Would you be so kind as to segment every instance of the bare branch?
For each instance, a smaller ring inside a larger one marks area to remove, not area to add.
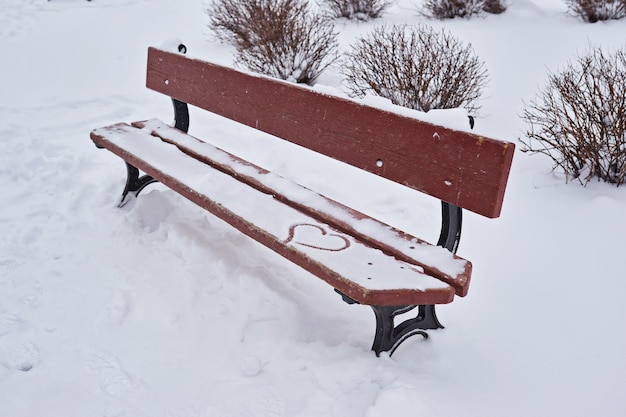
[[[479,15],[484,12],[494,14],[502,13],[506,10],[506,6],[502,0],[426,0],[424,4],[420,10],[422,15],[438,19],[469,18],[475,15]]]
[[[380,17],[385,10],[392,4],[393,0],[322,0],[333,16],[355,20],[360,20],[364,21]]]
[[[626,0],[566,0],[569,10],[576,15],[582,18],[585,22],[594,23],[599,21],[616,20],[626,17]]]

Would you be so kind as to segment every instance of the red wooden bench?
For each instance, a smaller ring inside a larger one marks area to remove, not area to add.
[[[442,127],[286,82],[234,70],[173,52],[150,48],[148,52],[147,87],[172,98],[175,111],[174,128],[156,119],[129,124],[121,123],[93,130],[90,136],[98,147],[108,149],[127,163],[127,181],[120,206],[152,182],[160,182],[331,285],[347,302],[371,305],[377,320],[373,349],[377,355],[384,351],[391,353],[408,337],[417,334],[428,337],[424,330],[442,328],[435,314],[434,305],[450,303],[455,295],[465,296],[468,291],[472,267],[470,262],[455,255],[461,232],[462,208],[490,218],[499,217],[514,149],[514,144]],[[189,118],[187,104],[199,107],[432,196],[442,201],[442,223],[439,243],[433,245],[279,176],[188,134]],[[393,317],[415,308],[418,315],[396,324]]]

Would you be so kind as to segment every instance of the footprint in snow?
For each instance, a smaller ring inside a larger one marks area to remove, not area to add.
[[[132,301],[130,295],[124,291],[118,289],[111,297],[106,307],[100,311],[97,317],[98,322],[105,325],[116,326],[121,326],[125,321],[131,310]]]
[[[131,392],[134,388],[134,383],[123,368],[118,360],[113,356],[105,352],[91,349],[81,355],[86,368],[97,375],[101,390],[107,394],[112,396],[116,396]]]
[[[35,21],[36,4],[36,0],[6,0],[3,4],[3,12],[0,16],[0,39],[6,39],[16,37],[25,32],[32,27]]]
[[[27,338],[24,332],[27,328],[26,324],[17,316],[9,313],[0,315],[0,380],[6,379],[15,371],[29,372],[39,361],[39,348]]]
[[[23,340],[19,337],[6,336],[0,340],[0,363],[1,363],[10,370],[14,370],[26,372],[30,371],[39,361],[39,350],[35,344],[27,340]]]
[[[10,313],[6,313],[1,315],[0,316],[0,337],[23,330],[25,327],[24,323],[20,320],[18,316]]]
[[[234,384],[225,386],[221,386],[213,396],[217,400],[206,405],[201,409],[205,412],[199,415],[242,417],[286,417],[285,397],[270,386],[255,384]]]

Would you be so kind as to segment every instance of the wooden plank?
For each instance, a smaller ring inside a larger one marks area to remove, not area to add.
[[[471,263],[451,253],[444,248],[436,246],[403,232],[342,204],[310,190],[292,181],[271,173],[266,170],[190,135],[185,134],[156,119],[132,124],[137,127],[148,130],[155,137],[174,145],[184,153],[245,183],[250,186],[283,202],[351,236],[398,259],[422,267],[426,273],[439,279],[454,287],[457,295],[465,296],[468,292],[472,268]]]
[[[442,200],[491,218],[499,216],[514,151],[514,144],[446,128],[314,91],[306,87],[269,78],[249,74],[178,54],[150,48],[148,52],[147,87],[172,97],[276,136],[428,194]]]
[[[362,304],[375,305],[441,304],[451,302],[454,296],[454,289],[447,284],[422,272],[421,268],[410,265],[369,246],[350,236],[248,185],[181,152],[173,145],[155,138],[150,132],[123,123],[94,130],[90,135],[96,145],[107,149],[254,239],[327,282],[335,288]]]

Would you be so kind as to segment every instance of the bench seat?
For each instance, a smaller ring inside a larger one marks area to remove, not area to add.
[[[327,282],[342,294],[361,304],[377,306],[430,305],[452,302],[455,294],[463,296],[467,293],[472,264],[441,247],[431,245],[286,179],[245,161],[210,144],[177,130],[158,120],[153,119],[146,122],[122,123],[94,130],[90,135],[97,146],[112,151],[126,161],[271,249]]]

